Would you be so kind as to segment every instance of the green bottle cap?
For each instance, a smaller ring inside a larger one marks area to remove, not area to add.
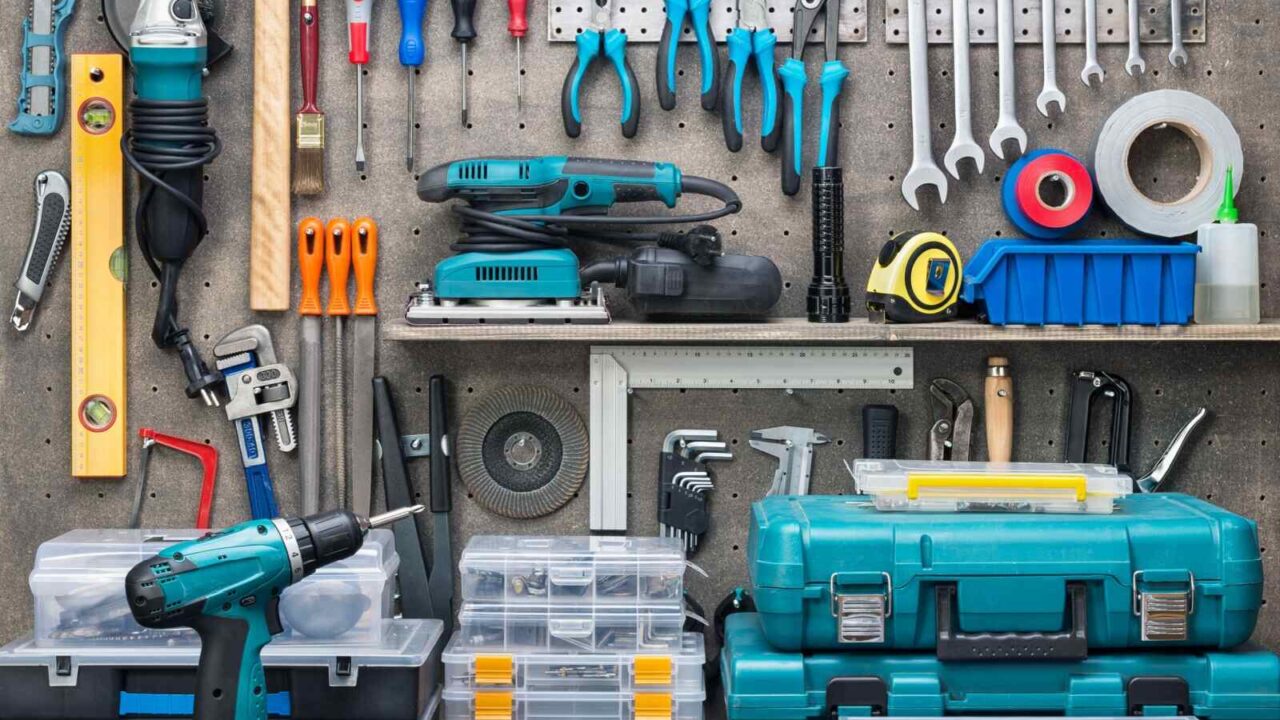
[[[1225,224],[1234,224],[1238,222],[1239,218],[1239,213],[1234,203],[1234,193],[1233,168],[1229,167],[1227,171],[1225,184],[1223,201],[1217,212],[1216,221]]]

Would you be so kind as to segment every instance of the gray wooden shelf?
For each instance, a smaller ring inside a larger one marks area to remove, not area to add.
[[[575,325],[499,324],[414,326],[399,318],[383,322],[383,338],[395,341],[457,342],[461,341],[592,342],[710,342],[722,343],[747,342],[807,343],[884,342],[1110,342],[1280,342],[1280,319],[1269,319],[1258,325],[1197,325],[1154,327],[1132,326],[1041,327],[1019,326],[998,327],[969,321],[915,325],[873,324],[863,319],[837,325],[812,324],[801,318],[786,318],[757,323],[646,323],[618,321],[605,325]]]

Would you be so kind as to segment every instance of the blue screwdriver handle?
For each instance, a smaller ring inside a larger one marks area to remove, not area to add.
[[[783,138],[782,168],[781,177],[782,190],[787,196],[795,195],[800,188],[803,159],[802,149],[804,89],[807,83],[807,79],[803,62],[796,58],[788,58],[778,70],[783,90],[782,130]]]
[[[715,41],[710,28],[710,0],[668,0],[666,21],[659,48],[656,69],[657,88],[660,105],[664,110],[672,110],[676,105],[676,55],[686,15],[690,16],[690,22],[698,45],[701,68],[701,104],[704,110],[713,111],[717,109],[720,98],[720,75]]]
[[[425,59],[425,42],[422,31],[427,5],[426,0],[397,0],[402,24],[399,48],[399,61],[402,66],[411,67],[418,67],[422,65]]]
[[[822,108],[819,152],[817,162],[818,167],[840,167],[838,146],[840,114],[840,96],[844,81],[849,76],[849,71],[839,59],[824,62],[819,82],[822,88]]]

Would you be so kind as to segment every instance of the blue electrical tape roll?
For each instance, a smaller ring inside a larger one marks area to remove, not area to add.
[[[1011,166],[1002,183],[1001,199],[1003,208],[1010,221],[1023,233],[1031,238],[1047,240],[1061,240],[1081,229],[1093,205],[1093,192],[1092,179],[1084,163],[1072,155],[1061,150],[1041,149],[1026,154]],[[1040,194],[1041,185],[1051,177],[1063,187],[1065,196],[1060,204],[1049,205]]]

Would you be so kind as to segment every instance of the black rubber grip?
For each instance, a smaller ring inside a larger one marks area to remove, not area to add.
[[[1088,658],[1087,625],[1087,594],[1085,584],[1068,582],[1065,613],[1066,627],[1062,632],[996,633],[991,632],[967,634],[960,632],[953,610],[956,603],[957,590],[954,585],[940,585],[936,587],[936,657],[942,661],[1073,660],[1082,660]]]
[[[579,138],[581,131],[581,123],[573,114],[573,102],[574,80],[578,72],[580,61],[576,58],[567,74],[562,89],[561,106],[562,116],[566,134],[571,138]]]
[[[781,94],[782,122],[781,187],[784,195],[793,196],[799,192],[801,181],[800,175],[796,168],[797,160],[795,151],[796,149],[794,140],[796,132],[803,132],[803,128],[795,128],[793,120],[793,105],[790,94],[784,92]]]
[[[807,294],[807,307],[809,322],[840,323],[849,321],[851,309],[850,291],[844,276],[844,226],[842,170],[838,167],[815,167],[812,172],[812,234],[813,272]]]
[[[631,90],[630,94],[622,92],[623,102],[626,102],[626,97],[630,98],[629,114],[624,107],[622,117],[627,118],[621,122],[623,138],[632,138],[637,134],[641,108],[639,86],[633,69],[628,58],[624,55],[623,62],[625,82],[629,83]]]
[[[763,150],[769,153],[774,153],[778,146],[780,140],[782,129],[782,123],[775,116],[771,132],[766,135],[762,135],[761,142],[761,146]],[[781,98],[782,94],[782,89],[781,82],[775,73],[766,78],[760,78],[761,84],[770,83],[775,87],[775,97]],[[775,113],[779,110],[775,105]]]
[[[193,716],[201,720],[242,720],[236,715],[240,692],[253,693],[253,687],[241,688],[239,683],[248,637],[249,623],[244,620],[201,614],[193,624],[202,644],[197,669]],[[264,711],[266,692],[264,676],[260,666],[250,679],[250,685],[256,683],[261,695]]]
[[[711,25],[709,16],[704,28],[705,36],[711,40],[712,61],[709,67],[701,67],[701,72],[711,72],[711,82],[706,92],[701,94],[701,106],[705,111],[712,112],[719,110],[721,78],[715,39]],[[699,56],[701,64],[702,48],[698,47]]]
[[[839,142],[841,109],[841,95],[837,95],[833,100],[830,115],[823,115],[822,122],[831,125],[826,130],[827,145],[825,155],[817,159],[818,165],[830,167],[840,167]],[[823,128],[819,129],[821,138]]]
[[[675,88],[667,86],[668,74],[671,55],[670,46],[673,42],[678,42],[680,28],[676,27],[669,18],[665,22],[661,40],[659,45],[656,65],[656,83],[659,102],[663,110],[669,111],[675,108],[676,104]]]
[[[863,450],[860,457],[866,459],[896,459],[896,448],[898,417],[898,409],[891,405],[867,405],[862,408],[862,434]]]
[[[450,475],[451,439],[448,426],[447,401],[447,382],[443,375],[433,375],[429,382],[429,431],[433,447],[430,457],[430,510],[434,513],[449,512],[451,508],[451,479]]]
[[[460,42],[468,42],[477,36],[474,24],[474,12],[477,0],[451,0],[451,5],[454,17],[454,23],[451,36]]]
[[[737,99],[734,92],[741,82],[739,74],[745,77],[746,67],[739,68],[733,58],[727,58],[724,76],[724,81],[721,88],[721,118],[726,147],[730,152],[737,152],[741,149],[743,142],[743,136],[739,128],[741,121],[741,109],[737,105]]]

